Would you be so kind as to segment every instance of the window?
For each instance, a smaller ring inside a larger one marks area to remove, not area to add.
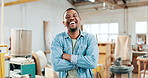
[[[140,33],[147,33],[147,22],[136,22],[135,29],[136,34],[138,33],[142,34]]]
[[[136,40],[138,44],[146,44],[146,39],[147,41],[146,37],[147,29],[147,22],[145,21],[141,21],[143,22],[136,22],[135,27],[136,38],[137,37],[136,39],[138,40]]]
[[[100,24],[91,24],[83,25],[83,31],[86,32],[93,34],[97,39],[98,41],[102,42],[111,41],[115,41],[118,35],[118,23],[102,23]]]
[[[91,33],[94,34],[98,34],[99,32],[99,30],[98,32],[99,28],[98,24],[92,24],[91,27]]]
[[[118,32],[118,23],[110,23],[109,26],[109,33],[113,34],[117,34]]]
[[[108,24],[106,23],[102,24],[100,24],[100,32],[98,33],[102,34],[100,33],[105,34],[106,33],[107,35],[108,31]]]

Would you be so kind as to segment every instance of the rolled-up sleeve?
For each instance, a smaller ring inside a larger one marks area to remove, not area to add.
[[[60,45],[59,39],[56,37],[55,37],[52,42],[51,47],[51,52],[52,52],[51,56],[51,60],[54,67],[54,70],[57,71],[66,71],[76,69],[75,67],[76,66],[71,63],[71,62],[64,59],[62,59],[62,53],[63,55],[62,47]]]
[[[71,62],[72,64],[76,64],[77,63],[77,59],[78,55],[71,55]]]
[[[74,65],[75,63],[77,67],[85,68],[89,69],[87,68],[91,69],[96,68],[98,62],[98,58],[99,54],[98,44],[94,36],[91,35],[88,41],[88,46],[86,50],[86,55],[72,55],[71,60],[71,61]]]

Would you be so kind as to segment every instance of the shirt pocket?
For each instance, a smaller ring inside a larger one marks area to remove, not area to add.
[[[86,55],[86,53],[87,45],[83,44],[84,45],[79,45],[77,50],[77,54],[80,55]]]

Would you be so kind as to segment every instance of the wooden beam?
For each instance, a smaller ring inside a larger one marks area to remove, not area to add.
[[[83,5],[95,4],[91,2],[78,2],[73,4],[75,5],[73,6],[83,6],[81,5],[85,6]]]
[[[146,1],[142,2],[137,2],[127,3],[128,8],[140,7],[147,6],[148,4],[148,2]],[[120,6],[125,6],[121,4]]]
[[[101,0],[104,2],[107,4],[108,4],[115,7],[116,8],[120,8],[120,9],[125,7],[119,5],[118,3],[117,5],[117,0]],[[116,1],[116,2],[115,3],[115,1]]]
[[[124,7],[119,5],[107,0],[105,0],[103,1],[90,2],[87,2],[75,3],[74,6],[81,6],[90,5],[103,4],[103,2],[107,3],[108,4],[116,7],[117,8],[124,8]]]
[[[25,3],[30,2],[37,1],[41,1],[39,0],[19,0],[17,1],[9,2],[4,4],[4,6],[8,6],[12,5]]]
[[[118,3],[117,0],[113,0],[113,1],[116,5]]]
[[[133,5],[139,6],[137,5],[143,5],[148,4],[148,1],[143,1],[145,2],[137,2],[129,3],[126,5],[130,5],[128,6]]]
[[[145,4],[141,5],[132,5],[128,6],[128,8],[132,8],[139,7],[147,6],[148,4]]]
[[[110,5],[117,7],[115,8],[120,8],[120,9],[124,7],[117,4],[110,2],[106,1],[104,2]]]
[[[119,9],[130,8],[138,7],[147,6],[148,4],[148,2],[147,1],[139,2],[130,2],[125,4],[121,3],[123,4],[119,3],[118,2],[119,1],[118,0],[114,0],[114,1],[111,0],[98,0],[95,2],[85,2],[75,3],[74,6],[79,10],[93,9],[94,9],[98,10],[97,9],[102,8],[102,5],[104,1],[107,5],[115,6],[114,7],[115,9]],[[117,2],[114,2],[115,1],[117,1]]]

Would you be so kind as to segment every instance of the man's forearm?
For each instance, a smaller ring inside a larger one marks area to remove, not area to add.
[[[71,55],[66,53],[63,53],[62,58],[63,59],[70,61],[71,61]]]

